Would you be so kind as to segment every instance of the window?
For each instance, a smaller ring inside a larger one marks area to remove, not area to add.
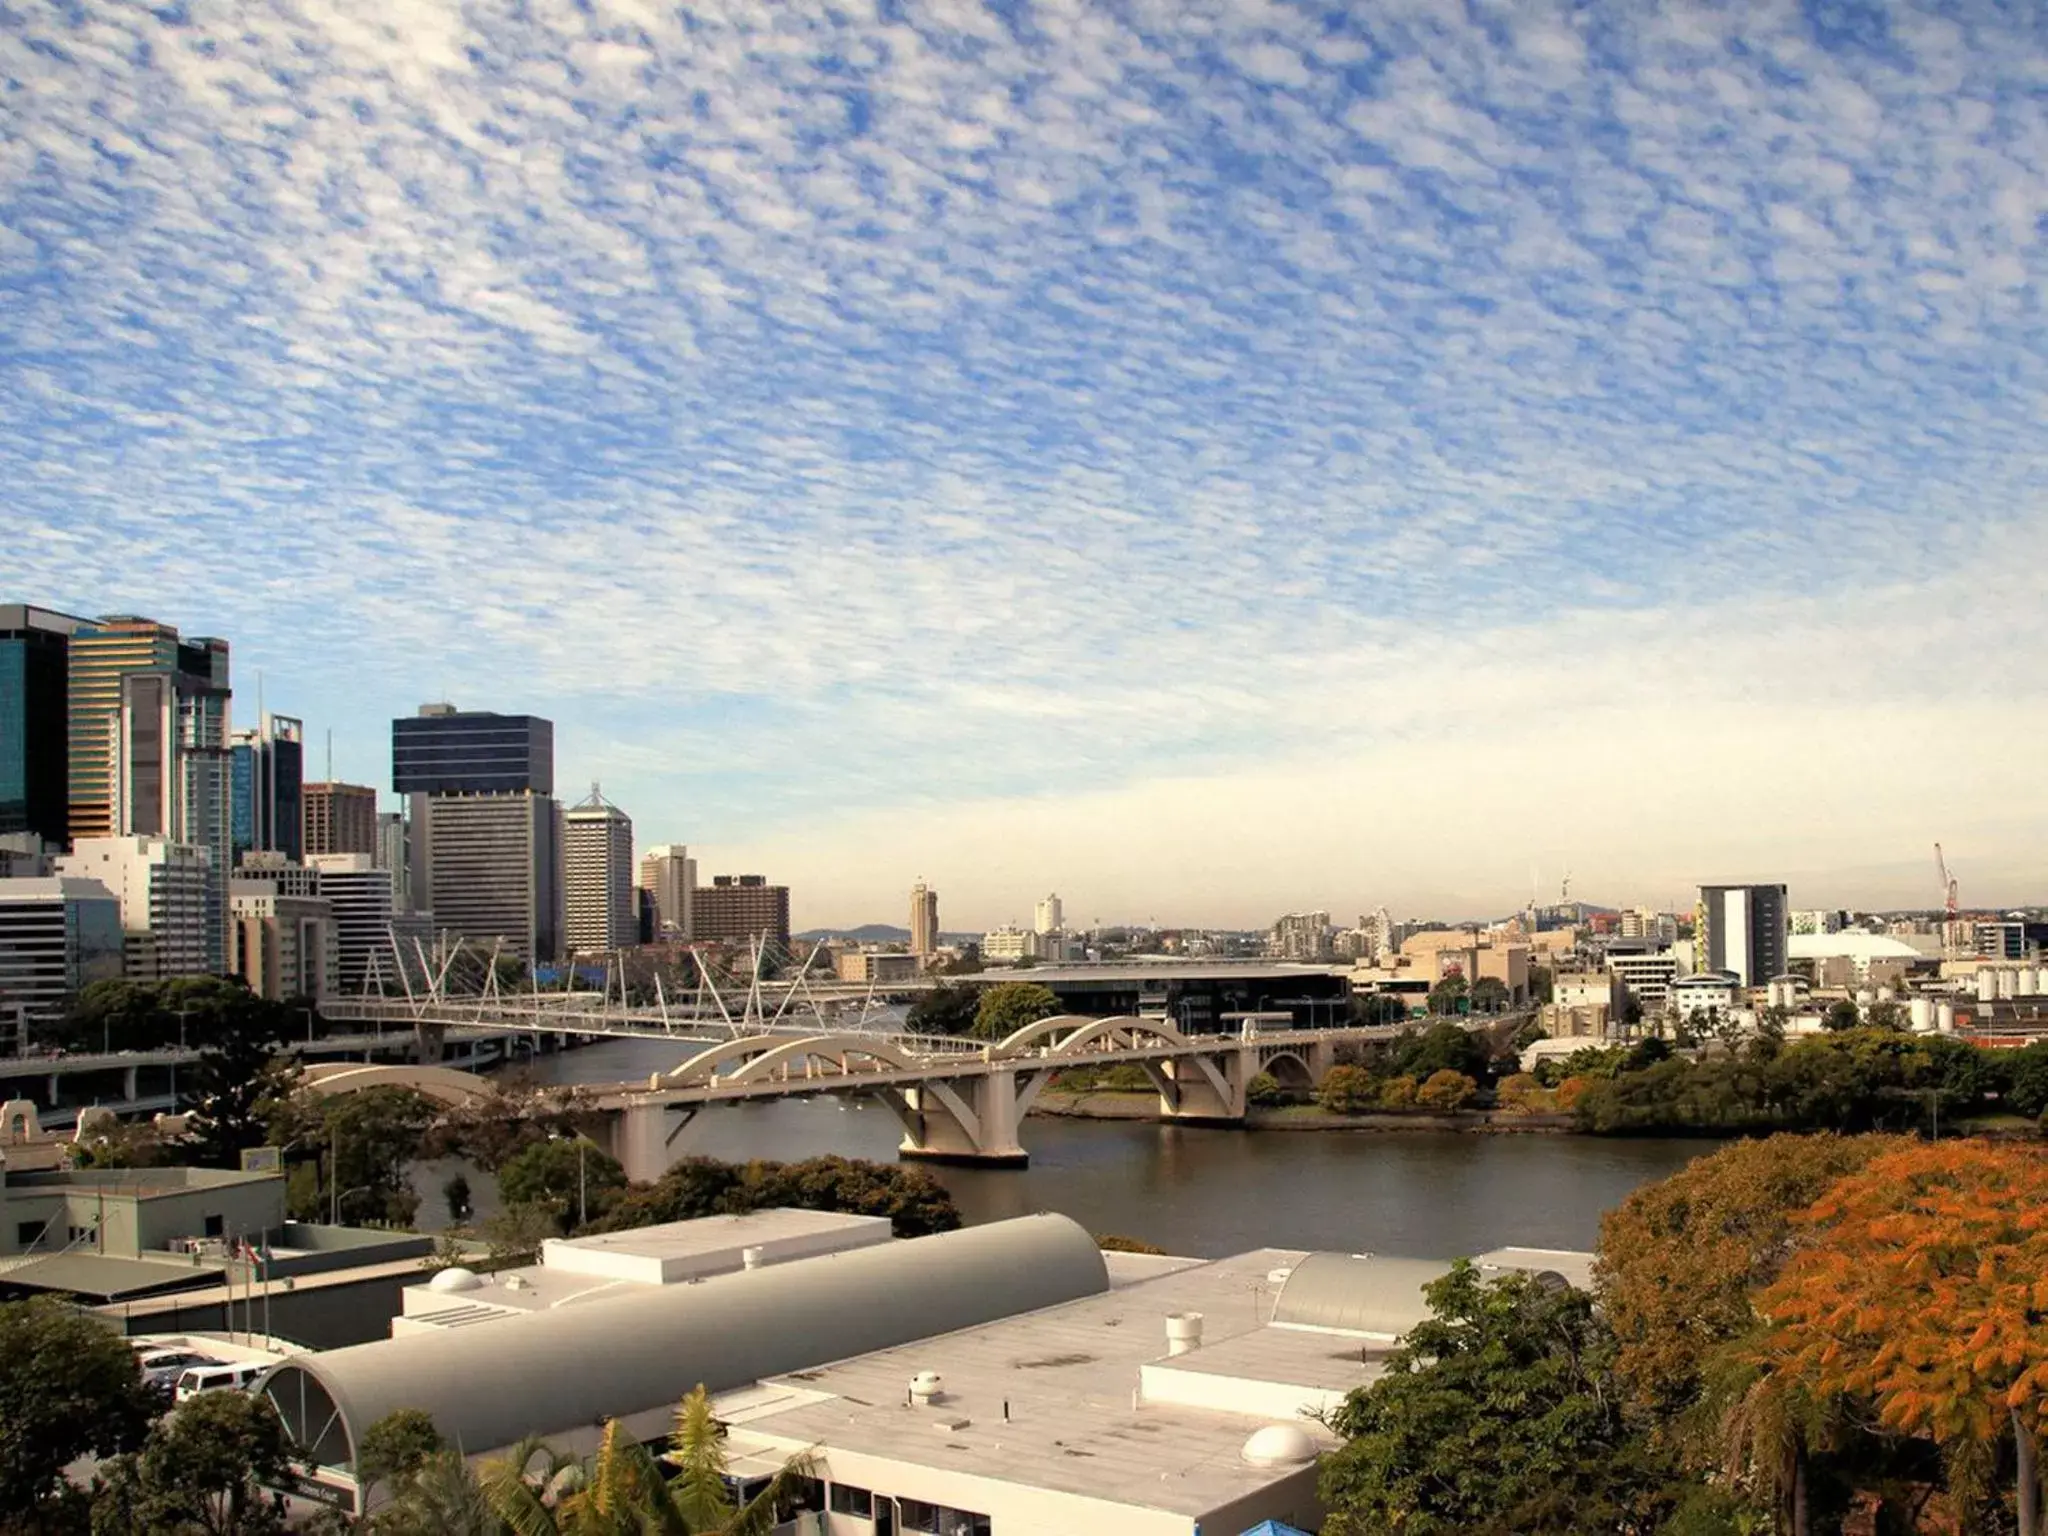
[[[44,1223],[35,1221],[24,1221],[17,1224],[16,1246],[26,1249],[36,1245],[44,1230]]]
[[[224,1236],[224,1217],[219,1214],[209,1214],[204,1217],[203,1235],[210,1238]]]
[[[991,1536],[991,1520],[987,1515],[951,1509],[941,1505],[906,1498],[896,1501],[901,1513],[901,1531],[918,1533],[922,1536]]]
[[[834,1483],[830,1485],[828,1506],[831,1512],[867,1519],[873,1519],[873,1496],[869,1490],[844,1484]]]

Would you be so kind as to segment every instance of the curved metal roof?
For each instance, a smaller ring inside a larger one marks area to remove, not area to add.
[[[1318,1251],[1295,1264],[1278,1297],[1272,1319],[1277,1324],[1399,1337],[1431,1315],[1422,1290],[1451,1270],[1447,1262]]]
[[[416,1334],[300,1357],[273,1370],[262,1383],[304,1452],[321,1465],[352,1466],[357,1438],[383,1415],[405,1407],[427,1411],[447,1441],[472,1454],[511,1444],[527,1434],[555,1435],[674,1404],[700,1382],[713,1392],[1104,1292],[1109,1288],[1105,1260],[1085,1230],[1066,1217],[1049,1213],[664,1287],[594,1305],[510,1317],[482,1326]]]

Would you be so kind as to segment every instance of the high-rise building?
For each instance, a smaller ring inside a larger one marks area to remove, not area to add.
[[[393,871],[378,867],[370,856],[359,852],[310,855],[308,862],[318,873],[320,893],[332,908],[337,944],[337,989],[342,995],[356,996],[399,983],[399,957],[393,941],[394,891]]]
[[[84,987],[100,980],[119,979],[123,971],[123,943],[119,901],[98,881],[75,877],[0,878],[0,1030],[18,1016],[33,1037],[59,1023]],[[28,1041],[0,1041],[16,1055]]]
[[[563,879],[566,945],[571,954],[611,950],[632,946],[638,941],[638,910],[633,896],[632,821],[621,809],[604,799],[595,783],[589,798],[563,813]]]
[[[561,949],[562,891],[560,876],[562,812],[550,795],[523,793],[426,796],[424,834],[432,849],[425,897],[436,927],[480,946],[501,943],[506,954],[531,962],[553,961]]]
[[[910,936],[910,954],[927,959],[937,953],[939,945],[938,895],[921,880],[913,886],[911,893]]]
[[[747,944],[758,937],[786,951],[789,943],[789,889],[785,886],[770,886],[761,874],[715,876],[711,885],[697,887],[693,894],[694,936],[697,940]]]
[[[1786,886],[1780,885],[1714,885],[1701,887],[1696,938],[1700,970],[1732,972],[1741,987],[1761,986],[1786,971],[1789,949],[1789,915]]]
[[[69,836],[69,639],[90,621],[22,604],[0,604],[0,836],[31,832],[61,850]]]
[[[660,845],[649,849],[641,858],[639,884],[651,893],[657,913],[657,940],[689,942],[696,937],[693,915],[693,903],[696,880],[696,861],[689,857],[686,845]]]
[[[1036,904],[1033,932],[1041,936],[1064,934],[1063,908],[1059,896],[1054,892]]]
[[[231,843],[236,864],[252,851],[278,852],[295,861],[303,856],[303,722],[265,712],[258,727],[232,733],[230,749],[231,808]]]
[[[303,856],[307,858],[337,854],[375,855],[378,850],[379,815],[375,788],[332,781],[313,781],[303,785]]]
[[[113,894],[119,905],[123,942],[123,973],[131,979],[146,980],[224,971],[223,929],[212,911],[217,871],[208,851],[160,837],[131,836],[74,840],[71,852],[55,861],[57,876],[97,881]]]
[[[398,913],[409,913],[415,909],[411,898],[410,831],[407,817],[403,812],[377,813],[375,820],[375,843],[372,856],[377,867],[391,874],[393,910]]]
[[[553,793],[552,723],[537,717],[458,711],[450,704],[427,704],[418,715],[393,721],[393,790],[409,798],[407,893],[412,909],[431,908],[436,926],[482,945],[501,940],[509,951],[530,962],[554,960],[562,943],[563,896],[561,879],[562,815]]]

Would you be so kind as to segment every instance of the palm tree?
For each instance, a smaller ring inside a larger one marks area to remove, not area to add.
[[[457,1536],[766,1536],[792,1501],[799,1482],[813,1474],[816,1460],[806,1453],[787,1459],[758,1494],[741,1504],[728,1492],[724,1429],[713,1416],[707,1391],[701,1384],[679,1404],[666,1461],[677,1470],[672,1478],[648,1451],[609,1420],[596,1453],[585,1462],[563,1457],[540,1440],[528,1438],[472,1475],[457,1455],[436,1456],[402,1486],[376,1528],[400,1536],[431,1531]],[[480,1508],[488,1520],[471,1521],[468,1516]]]

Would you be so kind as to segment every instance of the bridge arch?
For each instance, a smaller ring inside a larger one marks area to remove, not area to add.
[[[323,1097],[378,1087],[407,1088],[444,1105],[459,1107],[493,1098],[497,1092],[493,1084],[480,1076],[434,1065],[322,1063],[308,1066],[301,1071],[300,1086]]]
[[[1196,1043],[1165,1020],[1132,1016],[1107,1017],[1060,1015],[1023,1027],[1000,1041],[995,1048],[998,1055],[1018,1053],[1043,1042],[1050,1042],[1050,1055],[1064,1055],[1105,1038],[1120,1037],[1134,1045],[1147,1038],[1175,1046]]]
[[[1316,1085],[1314,1073],[1306,1061],[1295,1051],[1283,1049],[1263,1057],[1260,1063],[1260,1070],[1272,1076],[1284,1089],[1303,1092],[1312,1091]]]
[[[808,1055],[822,1055],[836,1060],[849,1055],[866,1055],[908,1069],[923,1064],[903,1049],[868,1035],[847,1034],[792,1037],[787,1034],[741,1036],[713,1045],[689,1057],[673,1069],[649,1078],[650,1089],[687,1086],[705,1086],[720,1078],[717,1068],[736,1061],[746,1064],[722,1078],[734,1082],[759,1080],[759,1075],[748,1071],[760,1057],[775,1056],[778,1063]]]
[[[820,1036],[786,1040],[766,1050],[726,1077],[725,1081],[735,1084],[762,1081],[786,1065],[816,1059],[836,1063],[844,1075],[855,1075],[848,1059],[862,1056],[889,1068],[913,1071],[931,1065],[892,1044],[870,1036],[848,1034]]]

